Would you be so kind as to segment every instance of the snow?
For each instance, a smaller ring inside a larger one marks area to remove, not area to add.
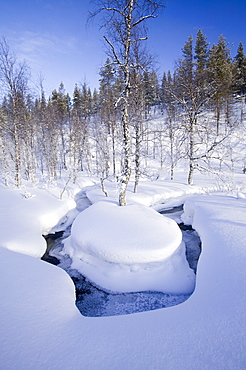
[[[178,202],[177,205],[192,194],[203,193],[217,189],[216,185],[211,185],[209,181],[203,178],[202,184],[190,186],[182,182],[184,181],[179,182],[167,180],[163,181],[141,181],[138,188],[139,189],[137,193],[133,192],[134,183],[129,183],[128,190],[127,205],[136,203],[144,205],[148,207],[151,206],[155,208],[155,204],[159,210],[160,204],[165,203],[169,200]],[[93,203],[106,200],[105,197],[101,190],[100,186],[95,186],[88,189],[86,193],[92,204]],[[112,202],[118,203],[118,192],[119,192],[117,184],[105,180],[105,186],[110,198]]]
[[[150,290],[161,291],[166,293],[187,294],[193,291],[195,277],[185,257],[185,249],[181,232],[176,222],[161,215],[149,208],[139,205],[130,205],[126,207],[121,207],[113,203],[100,201],[88,208],[77,217],[72,226],[71,235],[65,242],[65,253],[69,254],[73,261],[71,267],[77,270],[98,285],[108,290],[119,292],[133,292]]]
[[[79,252],[82,247],[86,253],[94,255],[108,262],[117,263],[124,263],[128,264],[143,263],[160,262],[171,256],[180,245],[182,240],[182,235],[180,229],[174,221],[164,217],[153,210],[139,205],[133,205],[126,207],[121,207],[109,202],[99,202],[88,208],[77,217],[72,226],[72,244],[76,246]]]
[[[30,255],[37,257],[41,257],[44,253],[46,249],[46,243],[42,235],[51,231],[56,225],[64,222],[65,224],[73,219],[73,212],[67,213],[71,210],[74,209],[76,205],[73,199],[68,199],[65,201],[61,201],[50,192],[44,189],[39,189],[31,188],[24,191],[15,189],[10,191],[4,189],[0,189],[1,209],[0,217],[1,233],[1,239],[0,237],[1,246],[14,251]],[[28,192],[29,196],[25,196]]]
[[[169,194],[173,192],[172,188],[163,181],[144,183],[140,190],[142,204],[151,204],[158,208],[182,201],[180,197],[186,198],[184,209],[183,221],[193,225],[202,240],[202,251],[198,265],[195,290],[189,299],[180,305],[164,309],[128,315],[96,318],[83,317],[76,308],[74,286],[69,276],[60,268],[46,263],[38,259],[44,249],[41,234],[50,230],[57,224],[68,223],[68,219],[76,214],[74,201],[68,198],[61,201],[48,189],[25,189],[34,196],[27,198],[23,197],[24,191],[0,188],[0,221],[1,225],[0,240],[0,258],[1,262],[0,279],[1,300],[0,305],[0,368],[6,370],[21,369],[62,369],[66,370],[75,369],[99,370],[110,369],[217,369],[246,369],[246,317],[245,313],[246,251],[246,203],[244,190],[234,196],[228,194],[208,195],[204,186],[197,187],[197,191],[204,195],[191,195],[191,189],[180,183],[180,191],[177,182],[174,187],[179,200],[171,199]],[[114,208],[111,197],[106,202],[108,210]],[[130,193],[130,205],[134,203],[134,194]],[[68,210],[71,215],[66,217]]]

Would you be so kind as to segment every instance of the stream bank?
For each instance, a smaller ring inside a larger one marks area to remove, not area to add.
[[[133,293],[115,293],[104,290],[94,284],[76,270],[71,268],[72,261],[69,256],[62,254],[63,244],[63,240],[67,238],[71,232],[71,226],[63,232],[48,235],[45,237],[47,244],[47,250],[42,259],[50,263],[57,265],[68,273],[74,282],[76,290],[76,305],[82,315],[91,317],[112,316],[139,312],[169,307],[182,303],[191,296],[186,294],[181,295],[173,294],[166,294],[161,292],[149,291]],[[190,267],[196,274],[198,261],[201,251],[201,246],[200,239],[196,231],[189,226],[183,224],[180,217],[183,212],[183,207],[179,206],[166,210],[162,210],[160,213],[175,220],[178,224],[182,232],[183,238],[186,248],[186,257]]]

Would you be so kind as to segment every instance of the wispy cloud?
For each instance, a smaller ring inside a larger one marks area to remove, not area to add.
[[[60,38],[56,35],[34,33],[34,32],[25,31],[19,38],[19,43],[18,48],[24,52],[45,52],[52,49],[53,52],[65,53],[69,51],[74,49],[75,45],[75,41],[76,41],[74,37],[69,37],[65,39],[64,38]]]
[[[71,34],[56,34],[45,32],[41,33],[29,31],[24,31],[17,33],[15,30],[6,28],[2,30],[0,25],[0,34],[4,34],[9,45],[19,61],[26,61],[30,69],[32,82],[38,84],[41,76],[44,80],[45,89],[49,92],[54,88],[62,81],[71,94],[76,83],[86,78],[92,86],[97,86],[98,77],[97,72],[102,61],[101,43],[93,35],[93,31],[90,35],[80,34],[76,34],[71,36]]]
[[[19,36],[18,44],[16,45],[18,52],[20,52],[24,54],[36,54],[36,53],[40,54],[47,50],[52,49],[55,47],[56,43],[50,38],[28,32],[24,32],[26,33],[20,37]]]
[[[57,54],[65,55],[75,51],[76,49],[76,38],[72,37],[62,38],[52,34],[42,34],[26,31],[22,33],[11,37],[11,43],[18,58],[22,60],[24,59],[34,67],[39,69],[43,64],[48,62],[49,58],[52,58],[52,55]]]

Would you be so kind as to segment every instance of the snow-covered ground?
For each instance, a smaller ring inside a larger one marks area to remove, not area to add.
[[[64,194],[63,200],[58,200],[61,189],[48,189],[28,188],[20,190],[0,188],[0,217],[1,221],[0,244],[1,265],[0,276],[1,299],[0,304],[0,368],[5,370],[20,369],[124,369],[246,369],[246,317],[245,313],[246,299],[246,207],[244,174],[237,178],[240,192],[236,188],[234,193],[208,193],[216,188],[209,178],[202,179],[198,176],[194,186],[188,186],[181,182],[172,182],[162,181],[141,183],[138,194],[133,194],[130,186],[128,197],[129,206],[138,203],[158,209],[180,204],[185,200],[183,221],[196,229],[202,241],[202,251],[198,265],[195,291],[187,301],[174,307],[129,315],[91,318],[82,316],[75,305],[75,294],[73,282],[66,272],[37,258],[43,254],[45,247],[41,234],[47,233],[57,225],[64,228],[77,214],[73,197],[80,189],[69,187]],[[97,187],[86,192],[93,204],[101,200],[113,204],[116,198],[117,188],[106,183],[110,196],[107,200]],[[81,181],[81,188],[89,186],[90,181]],[[123,235],[118,234],[120,245],[124,244]]]

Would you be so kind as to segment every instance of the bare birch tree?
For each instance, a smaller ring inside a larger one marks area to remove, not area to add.
[[[14,144],[14,152],[15,174],[15,182],[16,186],[21,186],[22,180],[21,172],[22,166],[21,139],[23,123],[24,125],[22,114],[19,109],[26,94],[28,77],[28,69],[26,63],[18,63],[15,57],[11,52],[9,46],[3,37],[0,41],[0,80],[4,93],[8,95],[10,102],[11,112],[10,112],[11,123],[8,127],[13,138]]]
[[[162,6],[162,1],[142,0],[138,1],[134,0],[93,0],[98,7],[97,11],[92,14],[92,16],[103,13],[102,27],[108,32],[104,38],[109,48],[110,54],[117,68],[123,72],[124,84],[124,90],[115,105],[121,105],[122,115],[121,119],[123,131],[123,167],[120,181],[119,204],[122,206],[126,205],[126,192],[131,173],[131,155],[130,147],[131,141],[129,125],[129,103],[131,86],[130,85],[130,73],[136,66],[132,57],[132,49],[134,45],[147,39],[147,32],[144,26],[147,20],[156,17],[158,12]]]

